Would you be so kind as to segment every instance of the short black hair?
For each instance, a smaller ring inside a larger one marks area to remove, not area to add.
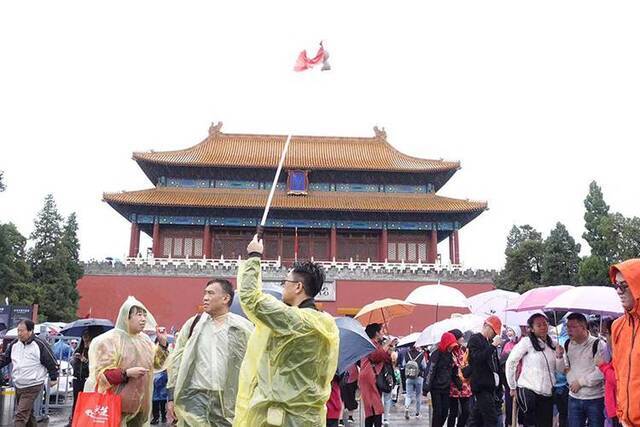
[[[366,326],[365,331],[368,337],[370,338],[374,338],[377,333],[381,331],[381,329],[382,325],[378,323],[373,323]]]
[[[28,319],[24,319],[19,321],[18,325],[23,324],[27,330],[28,332],[32,332],[34,330],[34,326],[35,326],[33,321]]]
[[[234,297],[234,291],[233,286],[229,280],[215,278],[208,281],[205,288],[214,283],[218,283],[225,294],[226,293],[230,297],[227,306],[231,307]]]
[[[133,315],[138,313],[139,312],[145,313],[146,315],[147,311],[145,309],[139,306],[135,306],[135,305],[131,307],[128,314],[128,318],[130,319]]]
[[[302,262],[295,262],[292,271],[296,276],[300,278],[300,282],[302,282],[305,294],[313,299],[321,290],[325,279],[324,269],[319,264],[308,261]]]
[[[606,331],[607,333],[611,334],[612,329],[612,325],[615,319],[608,317],[609,318],[605,318],[603,322],[603,331],[600,332],[602,332]]]
[[[583,314],[579,313],[571,313],[567,318],[567,322],[571,320],[572,320],[576,321],[580,323],[587,329],[588,329],[588,322],[586,318]]]

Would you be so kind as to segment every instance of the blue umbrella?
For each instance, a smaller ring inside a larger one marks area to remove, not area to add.
[[[86,319],[80,319],[70,323],[65,326],[60,332],[61,335],[76,337],[81,337],[85,330],[91,327],[101,334],[111,329],[113,329],[114,325],[111,321],[107,319],[88,318]]]
[[[363,326],[355,319],[348,317],[340,317],[335,319],[337,325],[339,329],[340,340],[339,349],[338,374],[345,372],[348,368],[363,357],[369,354],[375,350],[375,346],[368,337]]]
[[[262,288],[263,293],[271,295],[275,297],[276,299],[281,300],[282,298],[282,288],[278,286],[274,285],[263,285],[263,290]],[[230,310],[231,312],[241,316],[247,318],[247,317],[242,308],[240,304],[238,292],[235,292],[234,296]]]

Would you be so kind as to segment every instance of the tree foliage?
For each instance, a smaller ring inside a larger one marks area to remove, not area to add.
[[[562,223],[558,222],[547,238],[544,243],[544,252],[541,273],[541,283],[543,286],[560,285],[573,285],[577,284],[578,274],[580,259],[580,244],[577,244],[566,228]]]
[[[506,259],[505,267],[499,274],[496,280],[496,286],[499,288],[519,292],[523,292],[532,288],[539,286],[541,282],[541,267],[543,262],[544,248],[544,244],[541,234],[529,225],[517,226],[513,225],[507,238],[507,247],[505,251]]]

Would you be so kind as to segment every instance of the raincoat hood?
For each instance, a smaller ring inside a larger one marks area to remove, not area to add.
[[[635,301],[634,308],[629,312],[627,314],[635,315],[636,317],[640,317],[640,259],[631,259],[610,267],[609,274],[611,282],[614,283],[616,275],[619,271],[621,273],[627,283]]]
[[[128,318],[130,310],[134,307],[139,307],[143,309],[147,314],[147,319],[145,327],[145,330],[155,329],[157,324],[153,316],[149,311],[144,305],[144,304],[132,296],[129,296],[122,305],[119,311],[117,319],[114,328],[127,333],[131,335],[131,334],[128,328]]]
[[[438,345],[438,350],[442,352],[446,352],[448,348],[452,345],[458,346],[457,345],[457,341],[454,335],[455,334],[453,334],[449,332],[445,332],[442,336],[439,344]]]

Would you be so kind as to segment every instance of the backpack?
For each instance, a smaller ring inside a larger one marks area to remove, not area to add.
[[[592,345],[592,356],[594,359],[598,351],[598,348],[600,340],[596,339],[594,341]],[[566,354],[568,358],[568,355],[569,345],[570,339],[567,339],[564,344],[565,355]]]
[[[202,316],[202,313],[198,313],[195,318],[190,327],[189,333],[187,339],[191,338],[192,335],[195,327],[198,322]]]
[[[393,368],[389,363],[384,363],[381,370],[376,376],[376,385],[380,393],[390,393],[393,389],[395,381],[395,376]]]
[[[405,377],[410,379],[414,379],[418,377],[420,373],[420,367],[417,361],[420,357],[421,355],[419,352],[416,358],[411,358],[410,354],[406,355],[409,356],[410,360],[406,363],[405,368]]]

